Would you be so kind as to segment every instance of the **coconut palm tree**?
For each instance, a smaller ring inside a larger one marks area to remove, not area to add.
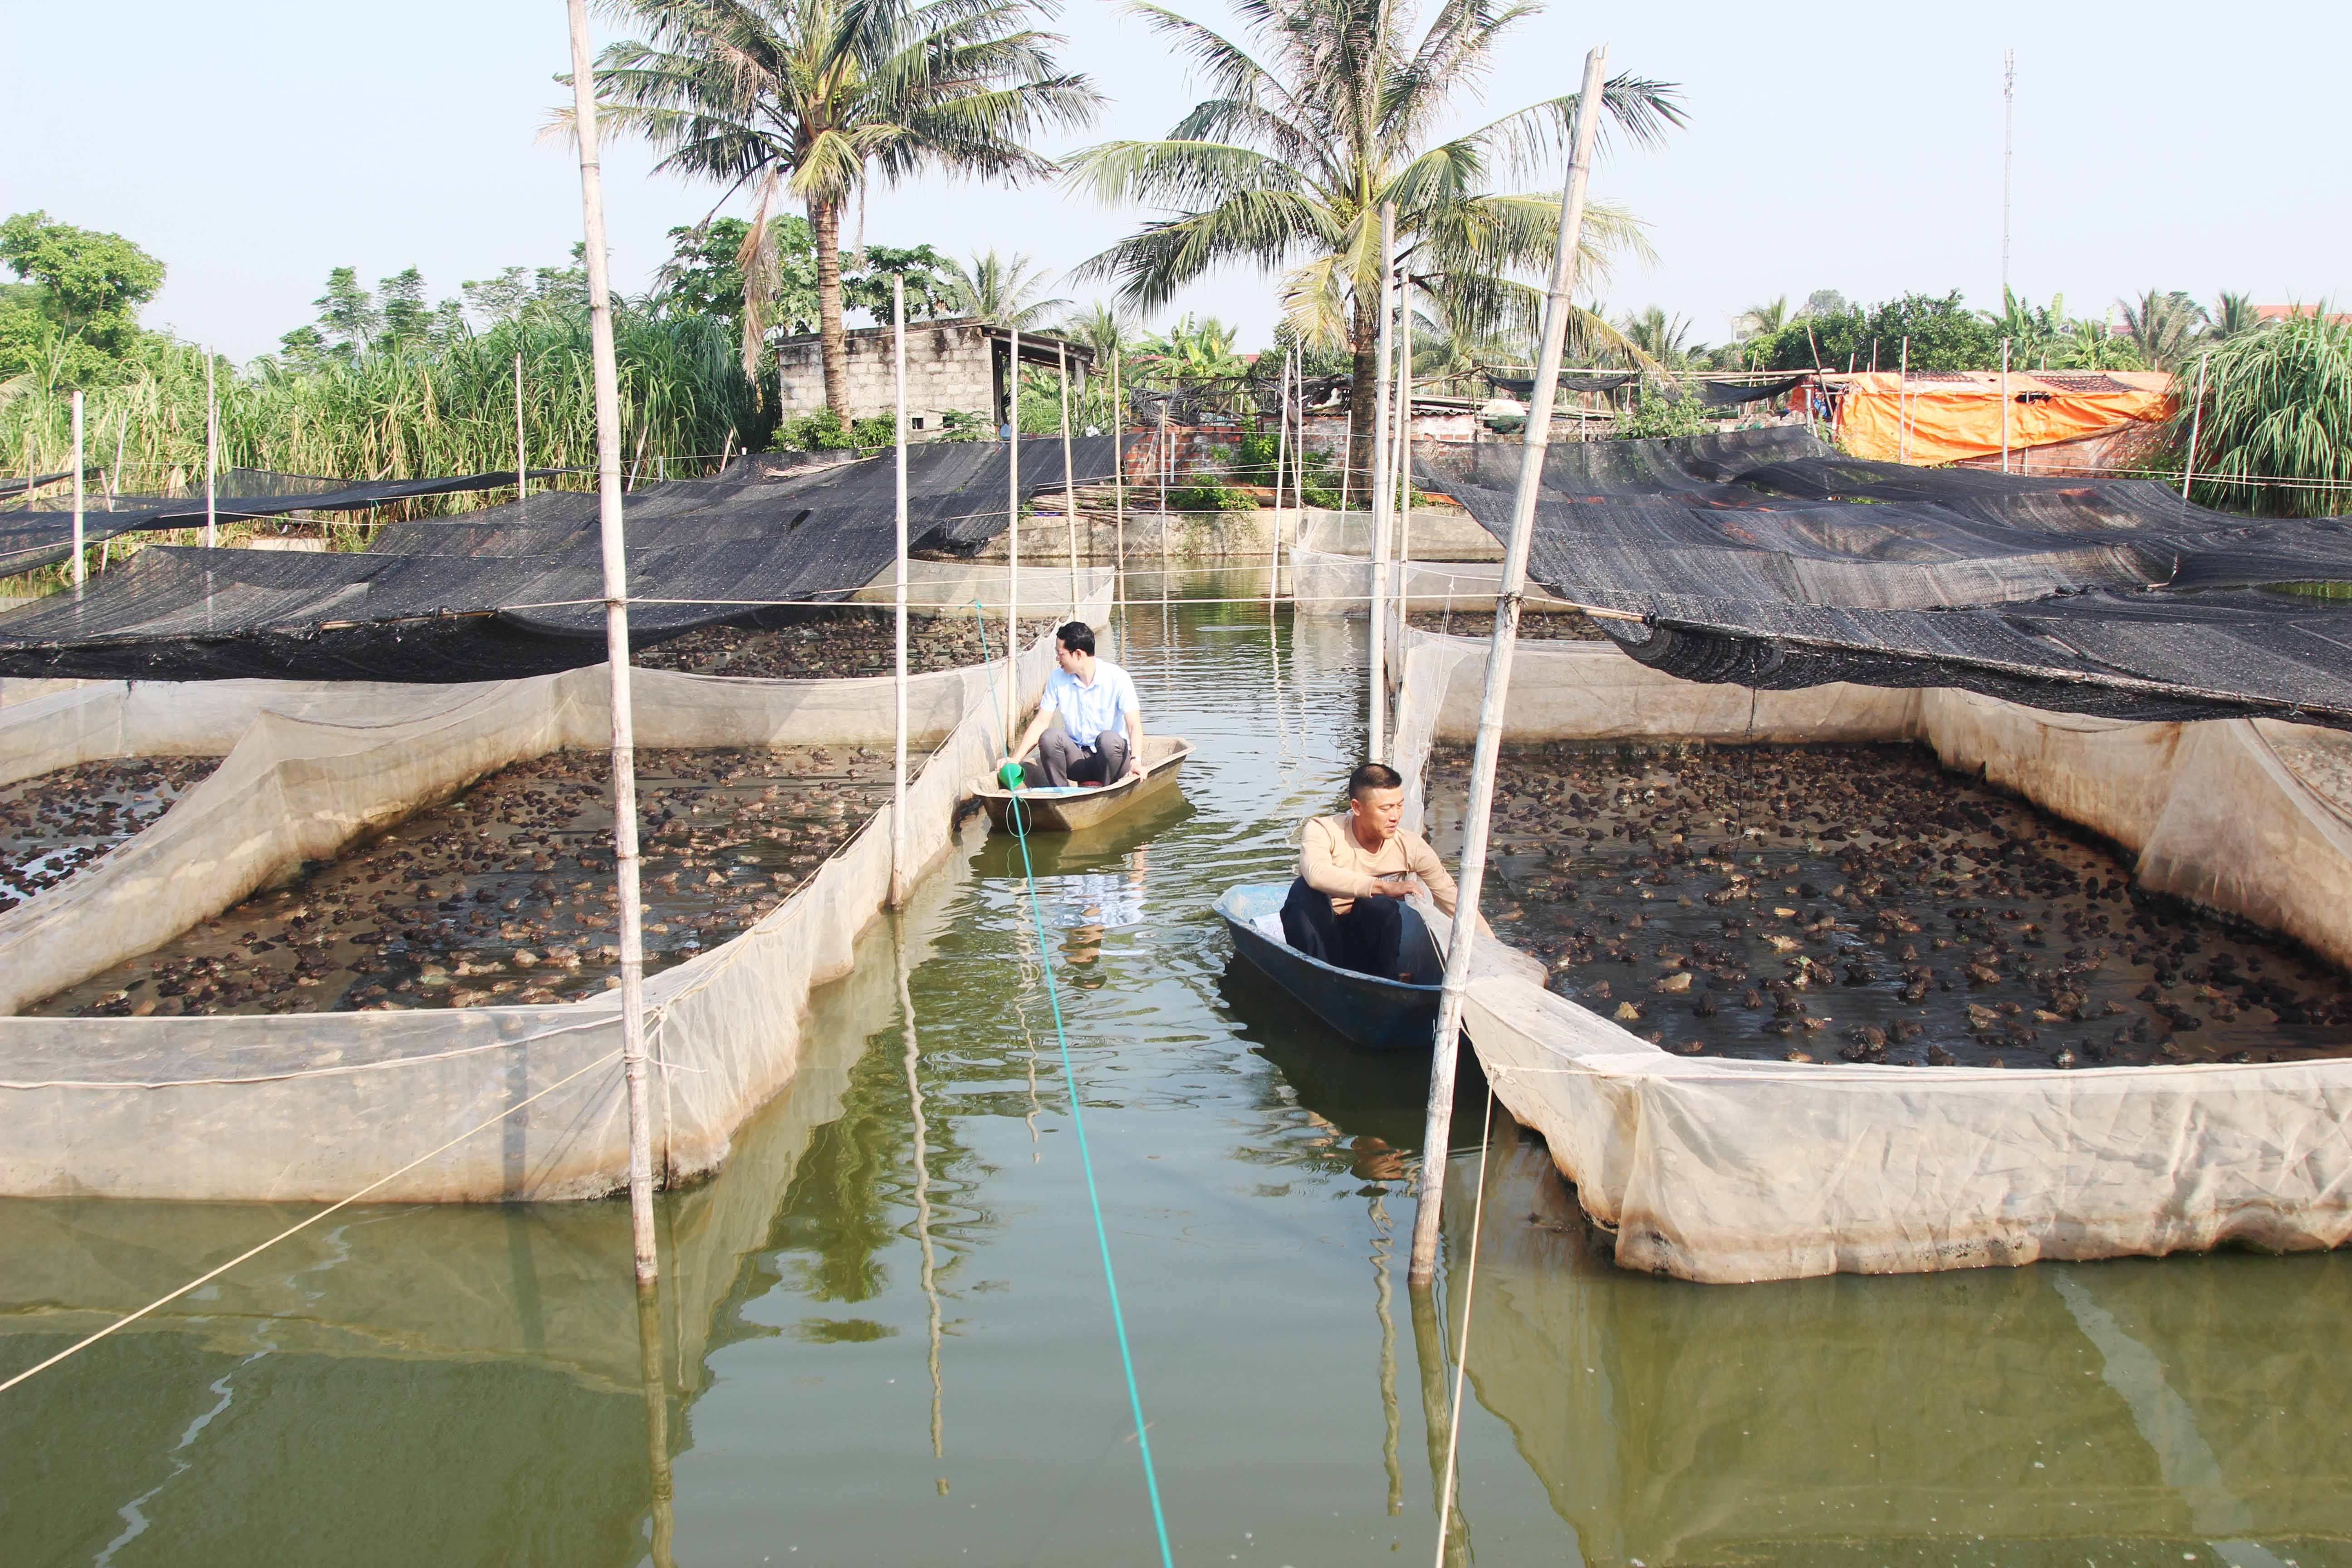
[[[1098,300],[1087,307],[1066,315],[1056,330],[1063,335],[1087,346],[1092,352],[1097,370],[1107,374],[1114,351],[1130,350],[1134,338],[1132,322],[1115,304]]]
[[[1764,302],[1751,306],[1735,317],[1733,322],[1735,336],[1739,339],[1777,332],[1793,320],[1787,296],[1783,295]]]
[[[2136,301],[2126,300],[2117,301],[2124,319],[2123,335],[2129,339],[2142,362],[2152,369],[2173,369],[2181,362],[2206,320],[2206,311],[2183,291],[2148,289]]]
[[[2221,291],[2206,314],[2208,327],[2207,337],[2217,343],[2259,329],[2263,325],[2257,308],[2249,294]]]
[[[1121,298],[1142,310],[1164,306],[1184,285],[1233,262],[1279,271],[1287,326],[1308,347],[1344,347],[1352,356],[1350,464],[1368,468],[1381,284],[1377,240],[1381,205],[1393,202],[1409,300],[1464,336],[1528,327],[1539,312],[1541,290],[1522,280],[1549,269],[1559,217],[1557,193],[1496,194],[1497,176],[1533,169],[1564,146],[1577,104],[1574,93],[1533,103],[1463,134],[1442,135],[1442,125],[1494,60],[1508,30],[1538,7],[1485,0],[1439,0],[1426,29],[1414,37],[1412,7],[1389,0],[1239,0],[1255,50],[1149,0],[1132,0],[1128,8],[1190,60],[1212,90],[1160,140],[1103,142],[1068,161],[1073,183],[1107,201],[1142,201],[1168,210],[1081,269],[1119,281]],[[1652,143],[1683,118],[1670,85],[1622,74],[1606,85],[1604,106],[1621,134]],[[1647,253],[1637,224],[1620,208],[1598,202],[1587,208],[1580,279],[1589,283],[1614,257]]]
[[[1662,307],[1653,305],[1639,312],[1629,313],[1616,324],[1626,344],[1625,359],[1636,367],[1673,370],[1686,368],[1694,357],[1705,352],[1706,345],[1688,343],[1691,323],[1686,317],[1670,316]]]
[[[1050,316],[1072,303],[1066,298],[1045,297],[1049,275],[1026,254],[1018,254],[1007,260],[992,248],[972,256],[970,266],[951,260],[946,268],[947,304],[954,314],[975,317],[990,324],[1028,331],[1035,329]]]
[[[894,183],[919,171],[942,169],[1011,180],[1047,173],[1053,166],[1025,143],[1042,130],[1086,123],[1101,99],[1085,77],[1063,71],[1053,53],[1062,38],[1030,26],[1041,8],[1030,0],[625,0],[647,37],[612,44],[600,56],[595,78],[600,108],[616,131],[643,138],[662,154],[656,167],[759,193],[740,265],[746,279],[741,349],[747,374],[755,368],[767,326],[771,280],[776,268],[769,212],[786,198],[804,205],[816,247],[817,311],[828,406],[847,407],[840,232],[844,212],[873,182]]]

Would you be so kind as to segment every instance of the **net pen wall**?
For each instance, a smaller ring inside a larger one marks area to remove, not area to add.
[[[467,1125],[544,1093],[490,1133],[467,1140],[381,1191],[384,1201],[488,1201],[598,1197],[620,1185],[627,1166],[616,1002],[600,999],[567,1005],[223,1018],[0,1019],[0,1089],[13,1111],[0,1138],[0,1194],[247,1201],[339,1199]],[[797,890],[741,935],[646,982],[656,1157],[669,1180],[689,1179],[722,1163],[737,1128],[793,1076],[810,988],[848,972],[857,933],[877,918],[888,889],[890,837],[887,806]],[[451,695],[444,710],[391,725],[358,726],[273,716],[256,722],[272,753],[266,766],[299,794],[320,752],[321,791],[355,804],[306,812],[266,803],[264,816],[329,826],[366,816],[373,786],[338,774],[335,763],[384,743],[434,753],[454,781],[532,744],[560,746],[571,724],[601,744],[602,703],[567,696],[565,685],[596,686],[589,672]],[[641,744],[751,746],[805,734],[760,686],[832,687],[838,739],[889,742],[889,707],[877,680],[769,683],[682,676],[655,683],[664,692],[709,693],[698,703],[649,700],[640,686]],[[908,792],[909,849],[919,867],[944,853],[966,780],[985,772],[999,742],[989,666],[923,678],[947,693],[952,722]],[[148,851],[152,868],[121,873],[102,865],[58,889],[91,909],[85,933],[119,915],[141,876],[174,888],[184,910],[217,898],[192,890],[241,853],[242,824],[214,824],[198,812],[177,847]],[[1020,656],[1023,700],[1034,700],[1052,661],[1043,638]],[[1100,619],[1108,592],[1100,576],[1086,583],[1080,615]],[[421,799],[423,773],[389,792]],[[135,727],[112,731],[120,745],[147,744]]]

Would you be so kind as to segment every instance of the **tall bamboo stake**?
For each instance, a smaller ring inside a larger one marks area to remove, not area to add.
[[[525,513],[528,490],[527,456],[525,427],[523,367],[521,353],[518,351],[514,356],[515,442],[518,514]]]
[[[675,1490],[674,1466],[667,1442],[668,1398],[665,1377],[658,1286],[646,1281],[636,1290],[641,1384],[647,1418],[646,1436],[650,1498],[649,1553],[654,1568],[674,1568]]]
[[[1003,711],[1007,731],[1004,742],[1008,748],[1019,731],[1017,663],[1020,651],[1018,618],[1019,516],[1020,506],[1019,467],[1020,411],[1019,406],[1019,330],[1011,329],[1007,363],[1008,511],[1009,534],[1005,691]]]
[[[72,490],[71,542],[72,555],[71,584],[79,591],[85,582],[84,457],[84,393],[77,389],[70,395]]]
[[[1114,441],[1114,487],[1115,518],[1114,576],[1120,663],[1127,659],[1127,639],[1124,583],[1124,452],[1120,348],[1114,341],[1111,363],[1110,426]]]
[[[216,475],[218,450],[218,420],[215,374],[215,355],[208,346],[204,351],[205,362],[206,415],[205,436],[205,488],[206,517],[205,543],[207,548],[217,547]]]
[[[893,274],[896,518],[895,599],[895,643],[896,652],[894,763],[890,901],[893,908],[904,908],[908,893],[912,868],[908,864],[907,784],[908,729],[908,429],[903,274]]]
[[[1433,1276],[1465,997],[1486,866],[1493,790],[1535,511],[1564,342],[1607,52],[1604,45],[1588,53],[1574,127],[1571,159],[1546,301],[1534,385],[1531,390],[1508,542],[1490,646],[1469,790],[1459,884],[1436,1030],[1408,1282],[1425,1285]]]
[[[1072,616],[1076,615],[1079,597],[1077,563],[1077,514],[1075,498],[1074,463],[1069,407],[1069,383],[1066,342],[1057,339],[1056,347],[1059,384],[1061,436],[1065,470],[1064,506],[1068,539],[1069,593]]]
[[[1412,311],[1403,279],[1399,279],[1399,346],[1397,435],[1393,467],[1397,474],[1394,503],[1399,510],[1397,609],[1400,628],[1409,609],[1412,561],[1410,544],[1411,498],[1412,363]]]
[[[642,1289],[656,1279],[656,1265],[643,1001],[643,942],[624,519],[620,468],[620,421],[593,81],[585,0],[567,0],[590,307],[600,507],[600,531],[610,687],[612,795],[621,961],[622,1022],[629,1130],[629,1185],[635,1273]]]
[[[1907,334],[1903,337],[1898,380],[1898,434],[1899,461],[1908,464],[1909,459],[1910,436],[1909,395],[1907,388],[1907,355],[1908,341]]]
[[[2011,430],[2011,406],[2010,386],[2011,340],[2005,336],[2002,342],[2002,359],[2000,379],[2001,417],[2001,471],[2007,473],[2010,468]]]
[[[1386,756],[1388,738],[1385,632],[1391,583],[1389,527],[1392,493],[1388,480],[1389,453],[1390,370],[1391,349],[1392,280],[1395,211],[1392,202],[1381,208],[1379,249],[1380,288],[1376,346],[1375,404],[1370,481],[1372,487],[1369,656],[1370,669],[1368,759],[1379,762]]]
[[[1160,579],[1161,602],[1164,607],[1169,599],[1170,541],[1169,484],[1173,466],[1172,454],[1170,449],[1169,400],[1163,397],[1159,409],[1160,437],[1158,444],[1160,504]]]
[[[1277,457],[1274,475],[1268,603],[1271,611],[1277,602],[1280,574],[1282,489],[1288,447],[1291,385],[1292,354],[1286,351],[1283,363],[1280,399],[1278,405]]]
[[[2207,369],[2210,359],[2209,353],[2200,355],[2200,369],[2188,447],[2184,458],[2181,496],[2185,503],[2189,498],[2201,418],[2201,405],[2206,388]]]

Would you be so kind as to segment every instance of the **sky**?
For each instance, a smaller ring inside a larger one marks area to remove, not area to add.
[[[1690,1],[1636,8],[1556,4],[1522,22],[1460,119],[1465,127],[1576,86],[1585,48],[1607,42],[1611,67],[1677,84],[1690,123],[1656,149],[1605,149],[1592,189],[1643,218],[1657,259],[1579,289],[1621,312],[1654,304],[1690,320],[1694,341],[1725,342],[1733,314],[1756,302],[1831,288],[1855,300],[1959,289],[1971,305],[1997,305],[2002,279],[2002,50],[2017,51],[2011,282],[2037,304],[2058,291],[2079,316],[2149,288],[2249,291],[2260,301],[2352,300],[2352,172],[2340,68],[2352,54],[2352,6],[2253,3],[2230,8],[1985,4],[1950,10],[1822,0],[1806,7]],[[258,0],[220,7],[120,0],[96,12],[18,0],[0,55],[0,214],[41,208],[58,220],[129,236],[168,264],[167,283],[143,319],[245,360],[310,318],[329,269],[352,264],[367,281],[417,265],[436,300],[510,265],[561,265],[581,233],[578,175],[569,145],[539,139],[569,57],[562,0],[415,0],[384,8]],[[929,179],[871,198],[863,232],[873,242],[1027,253],[1058,274],[1101,251],[1146,214],[1106,207],[1050,184],[1020,189]],[[1101,139],[1162,135],[1200,94],[1160,39],[1104,0],[1073,0],[1058,16],[1069,66],[1090,75],[1108,100],[1095,128],[1045,147],[1056,153]],[[646,151],[624,142],[606,150],[606,195],[616,287],[640,290],[668,251],[667,229],[701,219],[720,193],[652,172]],[[1239,268],[1202,280],[1152,325],[1188,309],[1237,324],[1244,349],[1265,342],[1276,317],[1271,278]],[[1189,16],[1230,27],[1221,0],[1179,0]],[[1075,279],[1056,289],[1084,302],[1109,290]]]

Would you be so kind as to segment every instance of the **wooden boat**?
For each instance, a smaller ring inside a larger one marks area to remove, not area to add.
[[[1242,884],[1228,889],[1213,906],[1225,921],[1238,953],[1342,1036],[1360,1046],[1375,1050],[1426,1049],[1433,1044],[1441,992],[1438,985],[1416,985],[1342,968],[1300,952],[1258,922],[1276,927],[1290,883]]]
[[[1009,813],[1017,799],[1025,832],[1067,833],[1096,826],[1143,800],[1150,799],[1174,786],[1183,762],[1194,752],[1192,743],[1179,737],[1147,734],[1144,740],[1144,770],[1141,777],[1131,776],[1111,784],[1025,787],[1016,792],[1006,790],[991,776],[971,780],[969,791],[983,804],[993,827],[1010,831]]]

